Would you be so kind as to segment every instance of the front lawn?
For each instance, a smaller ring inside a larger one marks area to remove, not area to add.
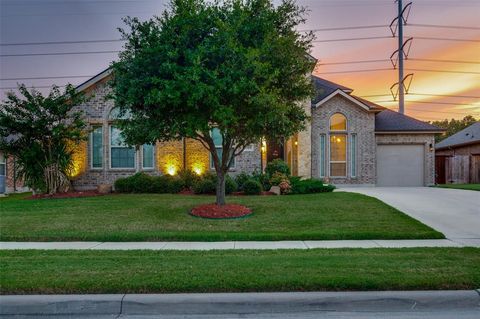
[[[0,251],[2,266],[0,274],[0,294],[72,294],[95,293],[149,293],[287,291],[352,290],[399,290],[472,289],[480,287],[480,248],[433,248],[383,249],[332,249],[255,251],[247,250],[207,251],[31,251]]]
[[[466,190],[480,191],[480,184],[440,184],[435,186],[442,188],[463,189]]]
[[[386,239],[443,238],[442,234],[430,228],[376,199],[359,194],[340,192],[306,195],[276,196],[248,196],[228,197],[227,202],[246,205],[253,210],[253,215],[246,218],[231,220],[211,220],[192,217],[187,213],[197,204],[214,202],[214,196],[197,196],[146,194],[124,194],[84,198],[28,200],[0,200],[0,240],[9,241],[162,241],[278,240],[335,239]]]

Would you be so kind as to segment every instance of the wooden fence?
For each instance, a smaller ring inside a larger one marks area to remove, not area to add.
[[[436,167],[437,183],[452,183],[456,184],[465,183],[480,183],[480,155],[457,155],[453,156],[439,156],[436,160]]]

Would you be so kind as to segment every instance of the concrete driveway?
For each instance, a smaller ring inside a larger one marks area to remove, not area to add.
[[[429,226],[441,232],[448,238],[459,242],[472,243],[480,243],[480,192],[476,191],[437,188],[431,187],[346,187],[338,190],[359,193],[378,198],[382,201],[394,207]]]

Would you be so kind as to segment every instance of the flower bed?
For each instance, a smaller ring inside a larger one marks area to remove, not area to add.
[[[226,204],[221,206],[214,204],[204,204],[196,207],[191,210],[190,215],[203,218],[216,219],[221,219],[238,218],[250,215],[252,213],[251,209],[241,205],[235,204]]]

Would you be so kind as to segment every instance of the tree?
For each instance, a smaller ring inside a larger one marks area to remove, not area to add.
[[[436,141],[437,142],[438,142],[462,130],[478,121],[473,116],[469,115],[462,118],[464,119],[459,120],[451,119],[450,121],[447,119],[438,121],[434,121],[430,124],[432,124],[441,128],[446,129],[446,130],[445,134],[439,135],[435,137]]]
[[[86,126],[81,113],[72,111],[73,106],[80,104],[84,101],[83,96],[77,92],[73,86],[68,85],[63,94],[55,85],[47,97],[32,89],[30,93],[24,85],[20,85],[19,90],[23,98],[11,92],[7,93],[7,99],[0,105],[0,150],[17,157],[18,177],[24,179],[25,183],[35,191],[44,192],[50,194],[68,190],[70,186],[68,175],[73,168],[72,158],[74,146],[78,144],[85,139],[84,131]]]
[[[272,138],[287,137],[304,128],[307,116],[300,103],[311,96],[312,89],[308,73],[313,69],[313,64],[307,53],[311,47],[313,35],[296,32],[295,27],[304,22],[305,9],[297,6],[293,0],[285,0],[276,7],[268,0],[228,0],[214,3],[206,0],[171,0],[170,8],[161,15],[143,23],[135,18],[124,19],[130,31],[119,29],[127,42],[118,62],[112,64],[114,77],[112,82],[113,96],[117,107],[130,114],[129,120],[122,121],[121,125],[127,142],[132,145],[177,139],[184,137],[197,140],[210,152],[217,175],[216,203],[222,206],[225,202],[225,176],[234,157],[238,155],[251,143],[259,142],[265,135]],[[217,153],[211,132],[214,128],[221,135],[222,151]]]

